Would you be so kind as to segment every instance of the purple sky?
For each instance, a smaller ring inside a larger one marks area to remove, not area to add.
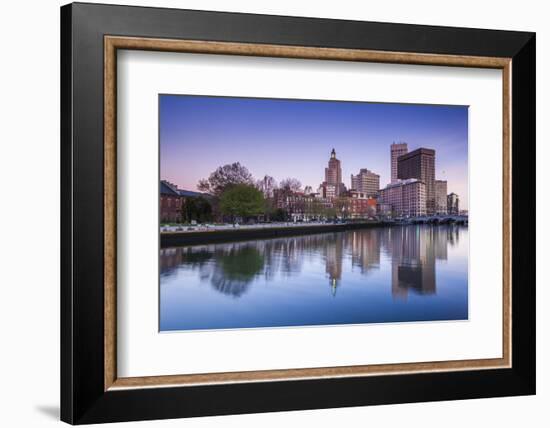
[[[310,185],[315,191],[324,178],[324,171],[333,147],[342,163],[343,181],[349,188],[351,172],[356,174],[360,168],[367,168],[379,174],[382,188],[390,181],[390,146],[392,142],[408,142],[409,151],[422,147],[436,149],[436,179],[448,180],[448,193],[455,192],[460,196],[462,209],[468,209],[468,108],[464,106],[449,106],[352,102],[241,98],[176,95],[159,95],[160,143],[160,176],[187,190],[196,190],[198,179],[205,178],[219,166],[237,161],[246,166],[257,180],[267,174],[273,176],[278,182],[287,177],[299,178],[303,186]]]

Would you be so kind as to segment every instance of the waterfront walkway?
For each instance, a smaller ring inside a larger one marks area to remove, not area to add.
[[[333,232],[382,226],[387,224],[379,221],[363,221],[361,222],[335,223],[323,223],[319,222],[311,223],[299,223],[287,222],[237,226],[227,225],[207,228],[204,226],[191,226],[184,228],[187,230],[177,230],[177,227],[172,226],[172,230],[162,231],[160,235],[161,247],[206,244],[210,243],[264,239],[286,236]]]
[[[336,224],[344,224],[342,223],[312,222],[278,222],[274,223],[263,223],[242,225],[224,224],[208,224],[186,225],[162,226],[160,229],[161,233],[173,233],[177,232],[182,233],[205,232],[238,230],[245,230],[287,228],[297,227],[301,228],[306,227],[333,226]],[[365,221],[361,223],[370,223],[375,224],[379,221]]]

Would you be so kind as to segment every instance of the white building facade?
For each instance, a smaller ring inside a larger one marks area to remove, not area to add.
[[[416,217],[426,215],[426,186],[423,182],[416,179],[407,179],[389,185],[379,191],[379,204],[382,204],[391,206],[393,215],[400,217]]]

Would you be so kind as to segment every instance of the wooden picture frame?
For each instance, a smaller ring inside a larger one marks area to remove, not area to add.
[[[87,4],[74,4],[61,7],[62,193],[62,277],[61,310],[62,420],[73,424],[240,413],[528,394],[535,393],[535,224],[535,35],[531,33],[389,24]],[[119,378],[116,372],[116,49],[275,57],[469,67],[502,69],[503,79],[503,287],[502,358],[433,362],[162,376]]]

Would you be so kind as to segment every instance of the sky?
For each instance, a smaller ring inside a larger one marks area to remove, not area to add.
[[[279,182],[287,177],[298,178],[304,187],[310,185],[315,191],[324,178],[324,173],[333,147],[342,166],[342,178],[346,187],[350,187],[350,175],[358,173],[359,169],[366,168],[380,175],[380,186],[384,187],[390,180],[390,145],[394,142],[407,142],[409,151],[422,147],[436,150],[436,179],[448,180],[448,193],[454,192],[459,194],[461,209],[468,209],[468,106],[456,106],[329,101],[219,97],[178,95],[159,95],[160,176],[186,190],[195,190],[199,180],[207,177],[219,166],[237,161],[247,167],[256,180],[269,174]]]

